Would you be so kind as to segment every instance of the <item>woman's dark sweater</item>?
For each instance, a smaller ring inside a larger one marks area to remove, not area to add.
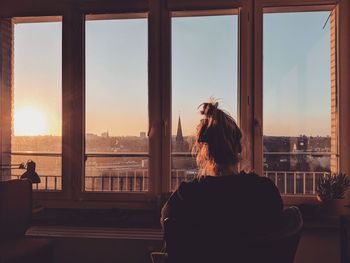
[[[181,183],[179,187],[171,196],[162,209],[161,218],[162,223],[165,218],[170,218],[174,224],[165,234],[169,256],[171,262],[209,262],[221,256],[226,259],[232,251],[235,240],[246,237],[268,233],[279,228],[282,222],[283,204],[279,191],[271,180],[264,177],[260,177],[253,173],[247,174],[243,172],[237,175],[223,176],[207,176],[188,182]]]

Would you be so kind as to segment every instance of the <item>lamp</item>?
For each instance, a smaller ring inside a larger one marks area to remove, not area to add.
[[[37,184],[41,182],[39,175],[35,172],[36,164],[34,161],[30,160],[28,160],[26,164],[22,163],[18,164],[14,164],[0,165],[0,168],[3,169],[26,169],[26,171],[22,174],[20,178],[23,179],[27,179],[33,183],[35,183]]]

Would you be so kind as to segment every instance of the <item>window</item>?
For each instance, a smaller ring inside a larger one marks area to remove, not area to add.
[[[216,15],[213,11],[211,15],[189,16],[183,16],[187,13],[176,12],[171,21],[172,25],[172,159],[171,182],[171,190],[175,190],[181,181],[193,179],[197,175],[198,171],[195,159],[191,156],[191,151],[195,138],[196,128],[201,117],[197,108],[200,104],[212,97],[218,100],[220,106],[231,114],[237,120],[238,64],[238,18],[237,11],[228,11],[223,15]],[[195,11],[190,15],[197,15]]]
[[[130,192],[141,192],[148,191],[148,147],[148,72],[147,17],[119,19],[110,14],[108,19],[99,19],[100,16],[88,15],[86,22],[86,97],[85,101],[86,105],[85,168],[85,191]]]
[[[33,159],[41,184],[34,184],[34,197],[51,207],[128,207],[153,209],[164,193],[172,192],[184,180],[191,180],[198,172],[191,152],[197,125],[201,117],[196,107],[213,96],[237,121],[245,135],[242,168],[253,169],[257,174],[271,178],[288,200],[313,198],[318,177],[331,172],[350,173],[348,150],[350,146],[349,91],[348,65],[349,61],[349,27],[347,20],[350,14],[347,1],[320,0],[307,7],[302,0],[279,2],[276,8],[271,1],[181,1],[177,0],[153,1],[117,1],[101,0],[77,5],[70,1],[57,0],[54,6],[50,1],[41,4],[41,8],[12,5],[0,10],[0,148],[1,180],[20,177],[25,169],[15,169]],[[31,17],[17,17],[31,13]]]
[[[335,38],[332,34],[334,19],[330,19],[332,11],[313,12],[265,13],[263,19],[264,26],[263,31],[264,35],[263,50],[264,57],[263,64],[263,105],[264,135],[263,139],[264,163],[264,174],[275,182],[282,194],[300,195],[315,194],[316,186],[319,177],[336,170],[336,155],[337,151],[336,144],[331,142],[336,139],[336,115],[335,95],[336,91],[335,80],[335,68],[331,66],[335,64]]]
[[[11,136],[7,146],[9,151],[3,155],[3,164],[9,164],[10,169],[4,171],[4,175],[9,178],[18,178],[26,171],[22,169],[14,169],[21,167],[28,170],[33,165],[28,161],[34,161],[37,174],[40,178],[40,183],[34,179],[33,189],[38,190],[62,190],[61,175],[62,122],[62,96],[61,71],[62,65],[61,61],[62,55],[62,24],[59,17],[46,17],[29,19],[15,18],[8,22],[8,38],[2,38],[10,45],[6,47],[11,48],[11,41],[13,37],[13,72],[8,71],[4,78],[13,78],[13,100],[12,109],[11,129]]]

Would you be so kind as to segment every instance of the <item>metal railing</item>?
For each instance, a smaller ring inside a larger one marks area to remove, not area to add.
[[[62,179],[60,175],[61,171],[50,166],[49,168],[42,169],[38,169],[40,164],[37,162],[37,171],[41,179],[41,183],[33,183],[33,190],[52,191],[58,191],[62,190]],[[10,152],[4,152],[4,153],[18,158],[19,157],[24,156],[28,157],[32,159],[31,157],[43,157],[54,158],[61,157],[63,153],[59,152],[27,151],[12,151]],[[5,178],[18,179],[22,176],[16,172],[16,174],[8,173],[7,175],[3,176]],[[49,175],[46,173],[52,173]],[[5,170],[7,169],[2,169]]]
[[[53,191],[60,191],[62,188],[62,179],[60,176],[44,175],[40,175],[41,183],[33,183],[33,188],[34,190]],[[11,175],[11,179],[20,179],[21,175]]]
[[[193,180],[196,176],[199,170],[195,169],[188,170],[184,169],[172,169],[171,174],[171,191],[175,191],[181,183],[180,182]]]
[[[267,155],[291,155],[289,156],[298,155],[304,155],[318,157],[327,156],[336,155],[329,152],[311,151],[294,151],[292,152],[265,152],[262,154]]]
[[[100,176],[85,176],[85,191],[94,191],[121,192],[125,191],[130,192],[143,192],[148,190],[148,183],[149,179],[148,174],[148,169],[137,169],[133,170],[123,170],[119,171],[111,170],[108,171],[109,174],[104,173],[104,175]]]
[[[85,191],[115,192],[146,192],[149,188],[148,168],[124,167],[122,170],[115,167],[104,170],[105,167],[101,166],[101,169],[97,169],[99,175],[90,175],[87,173],[85,177]],[[330,172],[288,171],[264,171],[264,176],[270,178],[278,188],[282,195],[316,195],[317,182],[320,177],[324,176]],[[32,185],[34,190],[54,191],[58,191],[62,189],[62,180],[61,176],[39,174],[41,179],[41,183]],[[171,170],[171,190],[174,191],[182,181],[192,180],[197,173],[197,169],[193,168],[180,169],[176,168]],[[86,158],[107,157],[149,157],[148,153],[89,153],[85,155]],[[306,155],[314,157],[330,157],[332,153],[326,152],[264,152],[264,156],[269,155],[285,155],[289,156],[298,155]],[[60,157],[62,153],[32,152],[12,152],[11,155],[34,156]],[[172,153],[172,157],[179,157],[194,158],[190,153]],[[11,175],[11,178],[20,178],[20,175]]]
[[[87,176],[85,178],[85,190],[88,191],[115,192],[144,192],[148,190],[149,183],[148,170],[146,169],[139,169],[132,171],[122,171],[117,175]],[[302,172],[298,171],[294,172],[286,171],[265,171],[264,176],[272,180],[279,190],[282,195],[316,195],[317,180],[329,173],[325,172]],[[33,190],[50,191],[58,191],[62,189],[61,176],[40,175],[41,184],[33,184]],[[184,169],[173,169],[171,177],[171,191],[175,191],[182,181],[191,181],[195,176],[195,172],[192,170],[189,171]],[[11,175],[11,179],[19,179],[21,175]]]
[[[331,152],[311,151],[294,151],[290,152],[264,152],[264,158],[270,158],[265,160],[266,164],[273,171],[270,171],[267,167],[264,172],[264,176],[269,177],[275,184],[282,195],[316,195],[317,183],[320,178],[330,173],[330,167],[327,168],[320,166],[321,171],[307,171],[309,166],[318,162],[323,159],[323,162],[328,162],[329,167],[332,156],[337,157],[337,155]],[[289,163],[287,166],[294,163],[294,167],[289,169],[277,163],[282,160]],[[302,170],[297,168],[303,166]]]
[[[287,171],[265,171],[263,176],[267,177],[273,181],[279,190],[282,195],[315,195],[316,193],[317,183],[320,178],[330,173],[328,172],[313,172],[293,171],[295,172]]]

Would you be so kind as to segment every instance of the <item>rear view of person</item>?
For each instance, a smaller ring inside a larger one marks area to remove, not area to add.
[[[218,107],[218,103],[210,102],[201,104],[201,113],[203,117],[197,128],[196,141],[193,149],[199,170],[197,178],[190,182],[183,182],[171,196],[162,209],[161,222],[165,232],[166,249],[169,257],[169,261],[173,263],[198,262],[248,262],[243,259],[249,258],[248,252],[239,249],[239,241],[251,236],[262,235],[279,229],[282,223],[283,211],[283,205],[281,197],[277,188],[268,178],[261,177],[253,173],[248,173],[238,170],[238,166],[241,159],[242,147],[241,139],[242,133],[233,118]],[[243,261],[236,261],[239,257]]]

